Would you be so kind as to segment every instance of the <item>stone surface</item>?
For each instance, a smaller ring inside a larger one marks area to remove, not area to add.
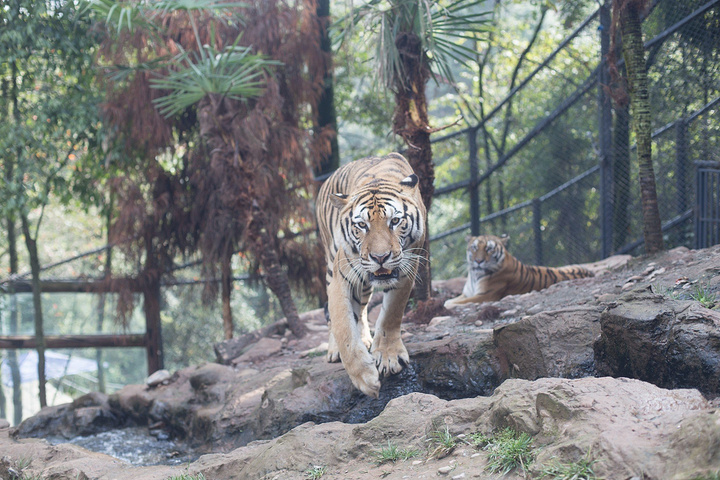
[[[704,393],[713,397],[720,394],[720,312],[703,307],[695,301],[681,300],[668,300],[661,295],[653,293],[650,286],[634,290],[603,311],[600,321],[602,334],[595,347],[598,373],[602,374],[638,378],[666,388],[697,388]]]
[[[600,331],[599,319],[602,307],[597,305],[593,306],[571,307],[553,311],[547,311],[523,318],[516,322],[498,327],[494,330],[494,340],[498,350],[497,354],[503,357],[509,369],[508,375],[516,378],[533,379],[550,376],[554,377],[577,378],[594,374],[594,360],[593,345]]]
[[[361,424],[305,422],[273,440],[255,442],[229,452],[204,455],[189,465],[173,467],[132,467],[100,454],[91,454],[69,445],[52,446],[41,440],[11,440],[4,429],[0,431],[0,447],[9,465],[28,454],[38,460],[22,473],[29,475],[40,475],[44,478],[121,478],[164,479],[186,472],[218,480],[241,478],[266,479],[304,479],[310,466],[324,466],[327,471],[327,478],[370,479],[434,478],[440,472],[456,473],[473,472],[473,478],[489,479],[497,477],[486,473],[487,453],[470,446],[456,449],[447,457],[378,465],[376,461],[378,450],[389,444],[416,449],[425,457],[433,446],[428,443],[429,433],[445,427],[454,435],[491,432],[508,426],[533,435],[536,457],[531,470],[536,474],[551,461],[574,462],[591,452],[598,478],[629,478],[642,471],[645,479],[681,480],[690,478],[697,473],[720,470],[720,411],[713,409],[697,390],[666,390],[638,380],[605,378],[566,379],[546,378],[533,381],[508,379],[490,396],[447,401],[428,394],[413,393],[393,399],[377,417]],[[521,478],[517,472],[511,472],[505,479]]]
[[[472,478],[496,478],[484,473],[487,453],[464,445],[443,459],[427,458],[429,432],[446,425],[454,435],[488,432],[510,425],[533,434],[540,462],[555,457],[565,462],[577,461],[589,451],[598,459],[596,471],[602,478],[689,479],[696,473],[719,472],[718,398],[709,403],[695,390],[666,390],[638,380],[597,378],[596,364],[612,365],[607,345],[601,350],[596,343],[604,316],[623,308],[643,310],[653,305],[672,314],[656,314],[652,318],[675,316],[669,334],[676,347],[665,350],[675,368],[702,366],[702,351],[712,344],[711,323],[695,301],[677,309],[699,285],[720,297],[720,246],[700,251],[677,249],[655,256],[616,263],[613,268],[599,266],[594,278],[563,282],[544,290],[485,304],[458,306],[432,325],[405,321],[402,334],[412,362],[401,374],[384,379],[380,399],[367,398],[354,389],[340,364],[326,364],[319,348],[327,339],[327,328],[320,310],[307,315],[309,335],[301,339],[289,338],[265,357],[241,360],[231,366],[208,364],[184,368],[156,387],[132,384],[107,397],[91,396],[64,406],[47,409],[12,431],[0,429],[0,451],[15,456],[28,453],[36,459],[27,474],[53,478],[166,478],[184,472],[202,472],[206,478],[301,479],[313,464],[328,467],[327,479],[436,478],[440,467],[456,465],[447,478],[466,473]],[[79,454],[84,450],[64,444],[55,446],[26,437],[44,437],[56,431],[70,437],[114,417],[120,426],[145,425],[207,454],[185,467],[131,467],[103,456]],[[422,451],[421,460],[377,465],[376,451],[389,443]],[[454,296],[463,283],[457,280],[433,283],[440,295]],[[622,346],[622,327],[610,336],[609,320],[605,341]],[[648,286],[664,294],[660,301],[643,299]],[[697,332],[708,341],[693,351]],[[376,318],[379,302],[373,297],[370,318]],[[572,380],[543,376],[588,377]],[[630,283],[630,299],[621,288]],[[522,478],[516,471],[505,478]],[[638,326],[627,339],[643,330]]]

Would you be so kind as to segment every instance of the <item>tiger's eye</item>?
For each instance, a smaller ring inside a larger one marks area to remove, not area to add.
[[[362,229],[366,229],[367,227],[366,223],[364,222],[359,222],[355,225],[358,227]]]
[[[392,219],[390,223],[391,223],[392,227],[393,226],[397,225],[400,221],[400,218],[396,217]]]

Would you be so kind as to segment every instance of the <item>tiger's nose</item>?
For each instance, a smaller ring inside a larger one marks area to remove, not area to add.
[[[371,253],[369,255],[378,265],[382,266],[385,261],[391,256],[390,252],[386,252],[386,253],[379,254],[379,255]]]

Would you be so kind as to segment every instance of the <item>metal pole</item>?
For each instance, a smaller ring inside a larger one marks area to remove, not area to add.
[[[687,185],[687,122],[683,119],[679,119],[676,123],[676,162],[677,202],[676,211],[679,215],[687,209],[688,190]]]
[[[469,166],[470,170],[470,185],[469,189],[470,197],[470,213],[471,233],[474,237],[480,234],[480,225],[479,194],[478,171],[478,159],[477,134],[477,129],[468,129]]]
[[[541,220],[541,206],[542,204],[539,198],[535,198],[532,203],[533,207],[533,223],[535,258],[535,265],[543,265],[542,233]]]
[[[602,258],[608,257],[612,253],[613,213],[613,185],[611,141],[612,133],[612,119],[611,102],[604,88],[610,84],[610,78],[607,60],[610,42],[609,34],[611,20],[609,3],[605,2],[600,8],[600,67],[598,73],[599,142],[600,187],[601,199],[600,209],[602,248]]]

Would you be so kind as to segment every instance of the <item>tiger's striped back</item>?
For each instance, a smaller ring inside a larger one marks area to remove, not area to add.
[[[489,235],[470,238],[467,249],[468,277],[461,296],[446,302],[447,305],[467,303],[477,303],[498,300],[508,295],[521,294],[543,289],[557,282],[595,276],[592,272],[583,267],[577,266],[554,267],[536,266],[529,266],[524,264],[511,255],[506,246],[508,238]]]

